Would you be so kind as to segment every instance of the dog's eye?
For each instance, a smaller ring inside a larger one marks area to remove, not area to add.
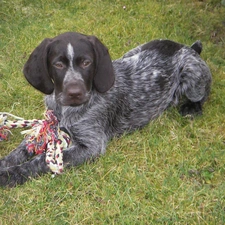
[[[87,60],[83,60],[85,61],[82,61],[81,65],[83,68],[88,67],[91,63],[91,61]]]
[[[65,67],[63,63],[61,62],[57,62],[53,65],[58,69],[63,69]]]

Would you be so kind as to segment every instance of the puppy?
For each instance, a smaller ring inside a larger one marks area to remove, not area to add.
[[[126,132],[131,132],[144,126],[151,120],[157,117],[170,106],[176,106],[182,100],[180,111],[182,115],[195,115],[202,114],[202,107],[210,92],[211,80],[211,74],[207,64],[199,57],[202,50],[201,42],[197,41],[190,47],[168,40],[155,40],[139,46],[125,54],[122,58],[112,61],[106,47],[95,37],[72,32],[68,32],[54,38],[46,39],[35,49],[24,66],[24,75],[32,86],[46,95],[45,101],[47,109],[53,110],[59,121],[61,127],[69,133],[72,142],[71,146],[63,151],[63,161],[65,167],[77,166],[87,161],[92,160],[105,152],[109,140]],[[13,186],[24,183],[27,179],[50,171],[45,160],[45,153],[30,158],[26,148],[26,144],[24,140],[14,151],[0,161],[0,186]]]

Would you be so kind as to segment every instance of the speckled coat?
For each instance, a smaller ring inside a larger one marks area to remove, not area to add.
[[[131,132],[144,126],[151,120],[158,116],[169,107],[178,105],[181,98],[183,102],[180,108],[181,115],[185,115],[189,114],[193,115],[202,113],[202,106],[209,94],[211,82],[211,74],[209,69],[205,62],[200,58],[200,53],[202,49],[201,43],[197,41],[190,47],[167,40],[155,40],[139,46],[125,54],[123,57],[112,62],[111,66],[114,74],[109,75],[107,69],[104,72],[103,82],[108,79],[110,84],[104,91],[100,90],[102,86],[96,82],[95,76],[92,76],[91,85],[84,84],[85,100],[82,104],[69,105],[63,104],[63,94],[59,91],[61,86],[57,82],[55,76],[50,76],[53,81],[52,90],[45,92],[53,92],[46,96],[45,100],[47,109],[52,109],[57,116],[61,126],[67,130],[72,140],[72,146],[64,150],[63,157],[65,167],[79,165],[87,161],[94,159],[105,152],[109,140],[126,132]],[[45,162],[45,154],[39,155],[31,159],[26,151],[24,141],[20,146],[7,156],[0,161],[0,185],[4,186],[6,185],[11,186],[24,183],[29,177],[33,177],[50,171]],[[47,89],[37,86],[29,76],[28,71],[25,71],[25,76],[32,85],[43,92]],[[70,38],[74,38],[72,33],[67,33],[64,38],[65,49],[68,45]],[[72,44],[73,50],[73,55],[70,51],[70,58],[76,54],[76,47]],[[92,48],[96,48],[92,41],[84,36],[85,40],[92,42]],[[93,64],[98,64],[99,60],[93,59]],[[39,46],[39,51],[45,51],[44,48]],[[73,76],[72,73],[67,71],[67,76]],[[78,96],[76,93],[70,93],[70,98],[72,95]],[[94,52],[92,57],[96,58],[96,52]],[[80,72],[81,77],[84,75]]]

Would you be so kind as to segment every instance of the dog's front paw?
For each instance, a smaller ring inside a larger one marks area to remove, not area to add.
[[[3,187],[14,187],[18,184],[21,184],[25,182],[26,180],[25,176],[22,174],[18,166],[13,167],[7,168],[0,170],[0,186]]]

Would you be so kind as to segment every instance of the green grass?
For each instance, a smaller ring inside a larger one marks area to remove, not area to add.
[[[53,179],[50,174],[30,181],[13,189],[0,189],[0,224],[6,225],[18,224],[22,225],[33,224],[53,224],[57,225],[70,224],[111,224],[204,224],[221,225],[225,224],[225,76],[225,7],[221,7],[220,0],[187,1],[183,0],[126,0],[122,1],[102,0],[91,1],[35,0],[0,0],[0,87],[1,95],[0,99],[1,111],[6,111],[25,118],[42,118],[44,110],[43,95],[29,86],[22,74],[22,68],[32,50],[46,37],[51,37],[66,31],[77,31],[82,33],[96,35],[108,48],[113,59],[118,58],[130,49],[141,43],[158,38],[167,38],[190,45],[199,38],[203,43],[204,49],[201,57],[208,63],[213,75],[213,83],[211,95],[204,107],[204,115],[193,120],[186,118],[182,118],[175,109],[170,109],[157,119],[141,130],[110,142],[106,154],[94,163],[67,170],[62,176],[58,176]],[[22,139],[18,131],[13,131],[14,135],[7,142],[0,142],[1,157],[9,153]]]

